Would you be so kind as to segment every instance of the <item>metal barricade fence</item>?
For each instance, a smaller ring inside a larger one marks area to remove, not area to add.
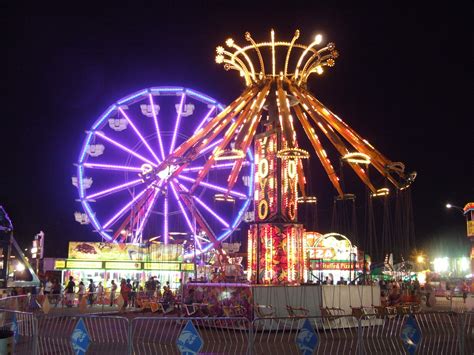
[[[129,328],[129,320],[123,317],[100,315],[82,315],[78,316],[46,316],[38,317],[38,354],[74,354],[71,342],[71,337],[75,327],[79,319],[83,319],[90,338],[90,344],[86,354],[128,354]]]
[[[418,344],[416,344],[417,354],[453,354],[460,353],[460,327],[463,315],[450,312],[431,312],[429,313],[420,313],[412,314],[418,325],[420,338]],[[402,338],[402,333],[409,314],[387,315],[369,318],[363,315],[360,320],[360,351],[364,354],[382,354],[395,353],[404,354],[405,350]]]
[[[461,353],[468,354],[474,354],[474,312],[467,312],[462,315],[461,320],[459,326],[460,341],[460,345]]]
[[[12,296],[6,297],[0,299],[0,309],[3,309],[16,311],[27,312],[31,311],[31,301],[34,296],[28,295],[20,295],[16,296]]]
[[[199,333],[202,340],[202,348],[199,353],[238,354],[244,354],[249,353],[249,337],[250,321],[246,318],[211,318],[206,317],[202,318],[182,317],[139,317],[131,320],[130,341],[131,347],[130,354],[142,355],[143,354],[180,354],[179,350],[177,346],[177,341],[188,322],[191,321]]]
[[[19,311],[2,309],[0,312],[0,329],[11,330],[16,327],[14,339],[10,340],[14,343],[14,354],[35,354],[37,345],[37,321],[33,314]]]
[[[303,352],[298,348],[296,340],[299,331],[306,319],[309,320],[316,334],[316,342],[314,353],[319,354],[357,354],[359,350],[358,337],[359,327],[359,320],[352,316],[341,315],[328,317],[317,316],[304,318],[272,317],[255,319],[252,323],[251,335],[251,343],[252,353],[259,354],[299,354]]]
[[[240,354],[297,354],[302,353],[297,344],[297,338],[304,322],[308,319],[317,337],[314,354],[406,354],[401,336],[408,315],[372,316],[365,315],[358,319],[352,316],[312,317],[303,318],[289,317],[274,317],[254,319],[251,323],[247,318],[175,317],[158,317],[152,316],[129,319],[125,317],[101,315],[80,315],[50,316],[2,309],[0,313],[0,326],[9,330],[15,322],[18,330],[18,339],[15,349],[15,354],[73,354],[71,336],[79,319],[83,319],[91,341],[87,354],[179,354],[177,339],[185,337],[183,330],[190,320],[198,332],[202,342],[201,353]],[[451,312],[414,313],[421,337],[416,350],[416,354],[474,354],[474,312],[459,314]]]

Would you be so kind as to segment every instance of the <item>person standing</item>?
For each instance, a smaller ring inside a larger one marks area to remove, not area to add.
[[[52,289],[52,285],[53,285],[51,281],[48,279],[50,278],[46,278],[46,280],[44,288],[44,293],[47,298],[51,293]]]
[[[129,299],[129,296],[131,289],[128,285],[124,278],[123,280],[122,278],[121,283],[120,293],[124,301],[122,309],[123,310],[127,308]]]
[[[463,303],[466,303],[467,296],[470,290],[468,284],[467,285],[466,281],[463,281],[462,287],[462,291]]]
[[[65,290],[66,296],[66,303],[67,307],[72,307],[74,302],[75,288],[76,287],[73,276],[69,276],[69,281],[67,285]]]
[[[97,287],[97,297],[99,304],[103,304],[104,300],[104,288],[102,284],[102,281],[100,281]]]
[[[115,301],[115,296],[117,288],[117,286],[113,279],[111,282],[110,303],[111,308],[112,307]]]
[[[88,288],[88,298],[90,307],[92,307],[94,303],[96,288],[94,283],[92,279],[90,279],[89,282],[90,282]]]
[[[78,301],[79,305],[80,305],[84,295],[85,295],[86,291],[86,289],[84,284],[81,280],[78,287]]]

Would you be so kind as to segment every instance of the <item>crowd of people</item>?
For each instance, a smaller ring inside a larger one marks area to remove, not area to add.
[[[108,288],[105,288],[102,281],[96,283],[91,278],[85,283],[81,280],[76,282],[73,276],[70,276],[68,281],[64,286],[59,283],[57,279],[50,279],[46,277],[42,284],[39,295],[47,297],[51,303],[56,306],[62,302],[67,307],[72,307],[85,302],[90,308],[96,304],[114,306],[117,302],[119,295],[123,300],[122,310],[131,307],[136,307],[141,300],[148,299],[160,300],[165,305],[172,305],[176,300],[181,298],[182,287],[180,279],[178,288],[174,293],[168,280],[162,288],[160,281],[155,277],[151,277],[143,285],[137,280],[121,279],[119,284],[112,279]]]

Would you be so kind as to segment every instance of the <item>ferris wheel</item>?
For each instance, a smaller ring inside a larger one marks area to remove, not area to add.
[[[152,87],[134,93],[119,100],[113,104],[98,118],[87,132],[77,162],[77,176],[73,178],[84,213],[76,213],[76,220],[91,224],[104,240],[118,242],[142,242],[153,238],[167,244],[181,239],[190,246],[186,251],[199,254],[207,251],[232,235],[244,217],[253,195],[254,164],[251,150],[238,157],[230,151],[220,155],[220,159],[214,161],[205,179],[196,179],[219,144],[225,139],[224,134],[213,137],[212,143],[191,157],[176,154],[177,148],[191,137],[202,131],[203,127],[225,108],[212,98],[194,90],[180,87]],[[239,177],[231,188],[226,187],[227,178],[237,159],[241,167]]]

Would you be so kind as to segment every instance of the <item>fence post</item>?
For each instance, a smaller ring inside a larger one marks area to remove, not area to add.
[[[358,330],[357,339],[358,337],[357,346],[357,354],[359,355],[363,355],[364,353],[363,339],[362,332],[362,324],[361,319],[363,316],[363,315],[357,319],[358,323]]]
[[[131,355],[133,354],[133,328],[132,330],[133,324],[133,319],[128,319],[128,354]]]
[[[464,354],[465,342],[465,335],[464,326],[466,323],[466,313],[458,313],[458,330],[459,348],[459,352],[460,354]]]
[[[248,340],[248,343],[247,354],[250,355],[253,353],[253,342],[254,338],[253,333],[254,321],[250,321],[252,322],[249,322]]]
[[[32,348],[33,355],[37,355],[38,353],[38,321],[36,317],[32,314],[33,322],[33,350]]]

